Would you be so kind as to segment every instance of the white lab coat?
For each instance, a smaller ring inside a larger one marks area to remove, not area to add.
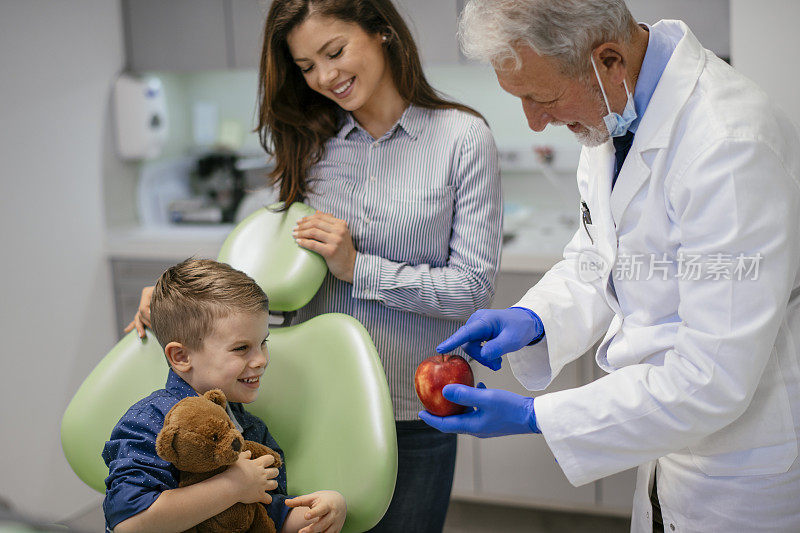
[[[592,225],[581,226],[565,250],[564,256],[518,304],[537,312],[545,325],[546,341],[508,356],[515,377],[530,390],[543,390],[565,365],[602,340],[596,353],[597,364],[609,374],[584,387],[541,395],[534,401],[538,424],[566,477],[577,486],[641,464],[634,500],[632,530],[651,531],[649,492],[656,461],[658,465],[658,489],[666,531],[800,531],[800,463],[797,459],[800,422],[800,145],[794,125],[770,104],[763,91],[704,48],[681,21],[661,21],[677,45],[642,120],[616,185],[611,193],[614,152],[611,143],[582,152],[578,173],[578,188],[589,209]],[[758,273],[734,270],[737,259]],[[700,275],[688,263],[698,264],[698,254],[702,264]]]

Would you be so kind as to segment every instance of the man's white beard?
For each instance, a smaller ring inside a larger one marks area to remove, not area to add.
[[[606,127],[598,128],[581,124],[585,131],[573,132],[573,133],[580,144],[587,147],[594,147],[602,145],[610,140],[610,135]],[[558,126],[566,126],[566,123],[558,121],[552,121],[549,125]]]
[[[602,127],[597,127],[581,124],[585,130],[580,132],[574,133],[579,143],[587,147],[596,147],[608,142],[611,138],[610,134],[604,123]],[[596,99],[596,103],[601,114],[604,115],[606,111],[605,104],[599,88],[593,88]],[[562,122],[554,121],[550,123],[557,126],[566,124]]]
[[[610,140],[610,135],[606,127],[598,128],[585,125],[586,131],[575,133],[575,135],[579,143],[587,147],[595,147],[604,144]]]

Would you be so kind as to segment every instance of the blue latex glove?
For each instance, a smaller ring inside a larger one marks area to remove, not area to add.
[[[443,389],[443,395],[447,400],[462,405],[476,408],[464,414],[444,417],[434,416],[426,410],[420,411],[418,417],[429,425],[443,432],[450,433],[464,433],[483,438],[516,434],[539,433],[534,410],[534,399],[499,389],[487,389],[483,383],[479,383],[477,388],[459,384],[448,384]]]
[[[534,344],[542,339],[545,333],[542,321],[533,311],[518,306],[503,310],[478,310],[468,319],[465,325],[460,328],[450,337],[436,347],[438,353],[447,353],[460,346],[471,357],[492,370],[500,370],[502,362],[501,357],[507,353],[516,351],[527,345]],[[482,346],[482,341],[488,341]]]

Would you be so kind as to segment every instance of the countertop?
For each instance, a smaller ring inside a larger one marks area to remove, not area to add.
[[[157,259],[181,260],[193,256],[200,258],[216,258],[222,243],[234,226],[230,224],[223,225],[198,225],[113,228],[107,231],[106,236],[105,250],[107,257],[117,259],[136,259],[140,260]],[[519,229],[513,238],[504,245],[501,260],[501,272],[530,273],[543,273],[560,260],[563,247],[571,236],[573,232],[560,227],[540,226]]]
[[[106,234],[105,250],[107,257],[122,259],[173,259],[178,260],[193,256],[200,258],[216,258],[223,242],[234,227],[233,223],[219,225],[180,225],[141,227],[110,228]]]

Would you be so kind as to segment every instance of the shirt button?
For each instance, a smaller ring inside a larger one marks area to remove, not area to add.
[[[376,141],[371,144],[371,148],[374,148],[378,146],[380,142]]]
[[[365,223],[368,224],[371,222],[371,219],[368,217],[365,218]]]
[[[374,182],[376,181],[376,177],[374,176],[370,176],[370,181]]]

